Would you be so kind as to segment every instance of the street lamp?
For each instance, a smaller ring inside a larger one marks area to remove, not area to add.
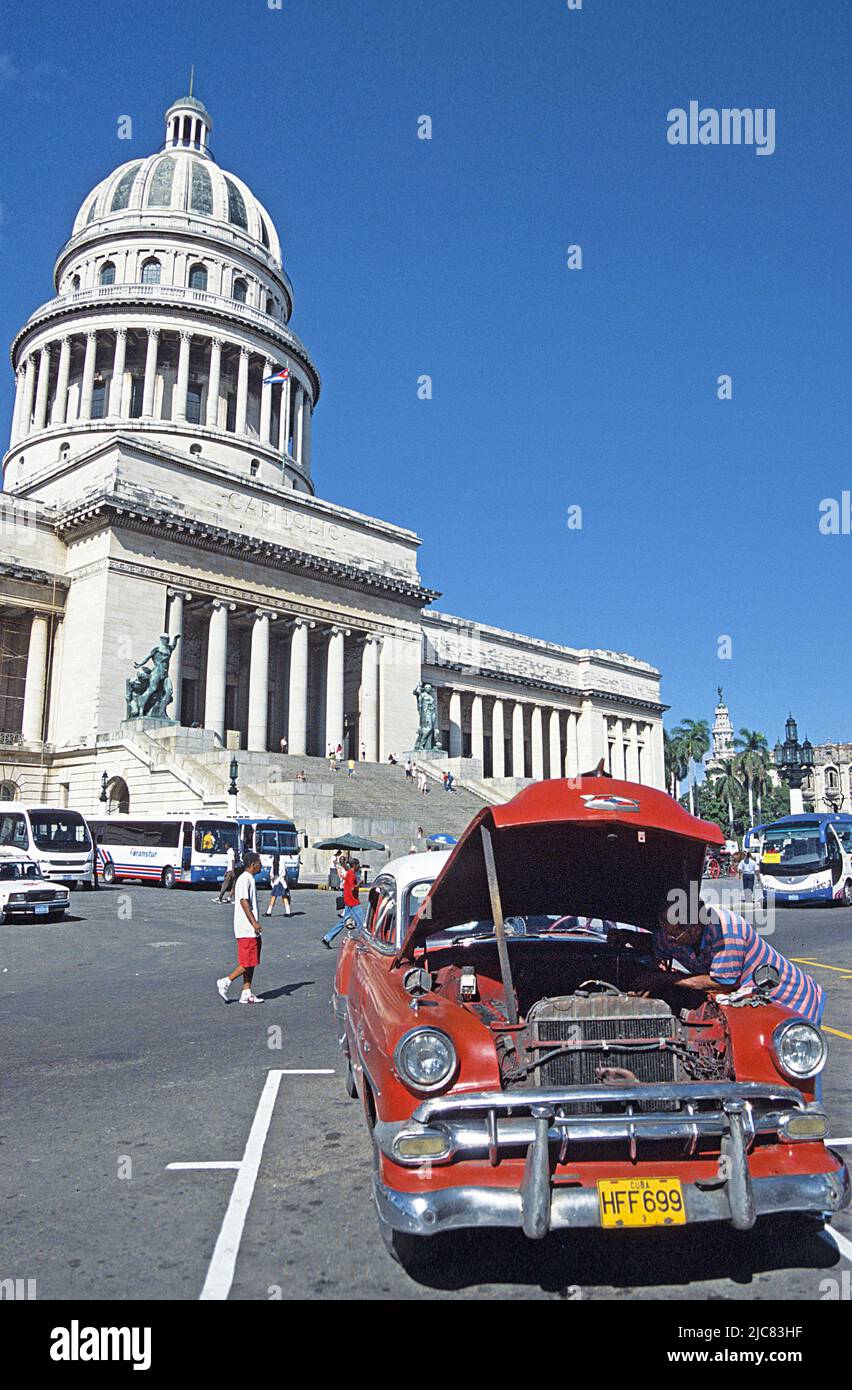
[[[99,797],[99,801],[104,804],[107,804],[108,800],[107,788],[108,786],[108,776],[106,771],[102,772],[101,785],[101,789]]]
[[[790,787],[791,814],[802,814],[804,810],[802,790],[803,781],[814,765],[813,747],[807,737],[801,745],[798,739],[797,724],[791,713],[785,725],[785,738],[783,745],[779,740],[775,746],[773,752],[775,766],[780,778]]]
[[[229,767],[230,783],[228,790],[228,795],[230,802],[230,812],[233,817],[237,817],[238,811],[237,807],[238,789],[237,780],[239,771],[237,757],[232,757]]]

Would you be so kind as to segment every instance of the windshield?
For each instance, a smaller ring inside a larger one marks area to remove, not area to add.
[[[83,853],[91,849],[91,840],[88,829],[82,817],[77,812],[54,811],[30,811],[30,818],[33,842],[42,851],[69,851]]]
[[[258,827],[256,831],[256,845],[260,853],[275,854],[292,854],[299,850],[296,829],[289,829]]]
[[[230,846],[239,852],[239,842],[238,827],[227,822],[215,821],[200,821],[196,823],[194,838],[194,849],[199,852],[224,855]]]
[[[505,930],[508,938],[528,938],[582,936],[599,942],[607,940],[609,933],[619,928],[642,935],[641,930],[628,924],[601,919],[566,915],[510,916],[505,919]],[[426,939],[426,949],[450,945],[460,941],[475,942],[495,939],[493,921],[474,921],[449,928]]]
[[[825,843],[821,842],[819,825],[815,823],[774,828],[766,830],[761,859],[761,867],[771,875],[775,873],[786,876],[803,876],[815,873],[827,867],[827,852]]]
[[[32,863],[0,862],[0,880],[42,879],[37,865]]]

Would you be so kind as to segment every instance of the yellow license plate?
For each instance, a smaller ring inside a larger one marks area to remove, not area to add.
[[[762,858],[762,863],[767,864],[780,864],[781,860],[781,853],[780,852],[765,852]]]
[[[601,1225],[605,1228],[643,1227],[686,1224],[686,1217],[681,1180],[674,1178],[638,1179],[602,1180],[597,1183]]]

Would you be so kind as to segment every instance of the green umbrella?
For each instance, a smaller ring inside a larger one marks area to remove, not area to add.
[[[387,847],[381,843],[362,837],[350,834],[345,834],[338,837],[331,838],[313,843],[312,848],[322,850],[333,850],[337,849],[366,851],[371,850],[383,850]]]

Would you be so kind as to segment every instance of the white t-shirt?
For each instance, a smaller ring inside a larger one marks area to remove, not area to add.
[[[255,934],[254,928],[243,910],[242,902],[247,902],[256,920],[258,916],[257,894],[255,881],[253,875],[244,870],[236,882],[234,897],[234,934],[236,938],[252,938]]]

